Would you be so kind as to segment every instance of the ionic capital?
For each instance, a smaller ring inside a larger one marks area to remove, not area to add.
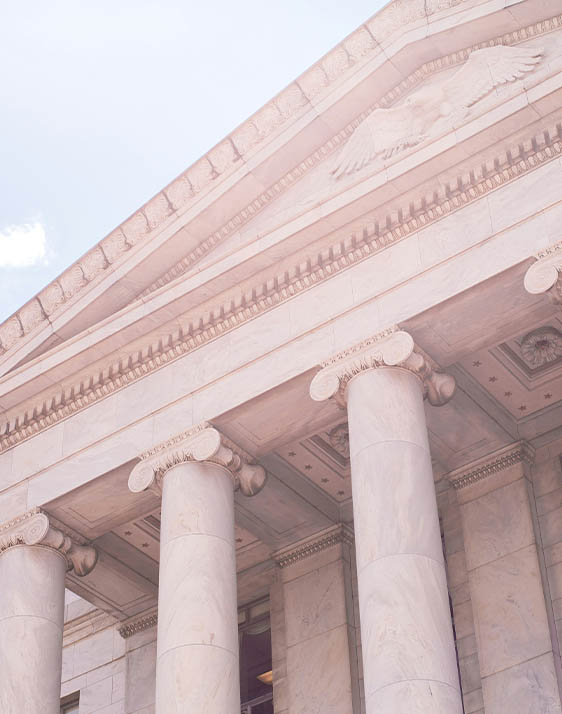
[[[555,305],[562,305],[562,241],[547,247],[535,255],[536,262],[528,268],[524,280],[524,288],[531,294],[547,293],[549,298]]]
[[[351,378],[364,371],[384,367],[399,367],[411,371],[421,379],[424,389],[424,396],[433,406],[441,406],[449,401],[455,390],[455,381],[453,377],[438,370],[436,366],[415,344],[411,336],[406,332],[394,327],[335,355],[321,365],[322,369],[315,375],[310,386],[310,396],[316,401],[322,401],[334,397],[340,406],[344,406],[346,399],[345,393],[347,385]]]
[[[262,490],[266,480],[266,472],[262,466],[253,462],[251,456],[221,434],[218,430],[206,422],[182,433],[140,455],[141,461],[133,468],[128,481],[129,489],[135,493],[150,489],[160,495],[163,475],[173,466],[187,462],[210,462],[224,467],[230,472],[235,490],[240,489],[245,496],[253,496]]]
[[[62,553],[66,558],[68,570],[73,570],[79,576],[85,576],[93,570],[97,560],[97,552],[93,546],[80,544],[75,537],[62,530],[62,525],[50,517],[39,508],[35,508],[0,526],[0,554],[11,547],[22,544],[31,546],[38,545],[49,547]]]

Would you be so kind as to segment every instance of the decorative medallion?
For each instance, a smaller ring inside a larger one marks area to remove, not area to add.
[[[340,455],[346,459],[349,459],[350,454],[349,443],[349,430],[347,422],[338,425],[329,432],[329,443]]]
[[[533,369],[537,369],[543,366],[557,361],[562,355],[562,335],[553,327],[546,326],[533,331],[524,336],[520,345],[521,355],[528,366]]]

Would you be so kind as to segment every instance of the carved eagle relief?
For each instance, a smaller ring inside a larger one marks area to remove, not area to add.
[[[491,92],[496,86],[520,79],[535,68],[541,59],[542,49],[500,45],[473,51],[465,64],[448,80],[440,85],[428,85],[411,94],[401,106],[376,109],[357,127],[337,157],[331,172],[336,179],[359,170],[378,157],[388,159],[397,153],[426,139],[439,124],[452,124],[465,116],[471,106]]]

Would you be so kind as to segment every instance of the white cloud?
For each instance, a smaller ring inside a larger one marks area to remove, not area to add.
[[[44,226],[39,222],[7,226],[0,234],[0,267],[26,267],[41,263],[46,263],[46,236]]]

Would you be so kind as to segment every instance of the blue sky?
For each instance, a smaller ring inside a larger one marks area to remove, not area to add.
[[[2,321],[184,169],[376,11],[385,4],[385,0],[288,0],[278,3],[249,0],[202,2],[171,0],[59,0],[21,0],[3,6],[0,39],[4,61],[0,63],[0,317]]]

